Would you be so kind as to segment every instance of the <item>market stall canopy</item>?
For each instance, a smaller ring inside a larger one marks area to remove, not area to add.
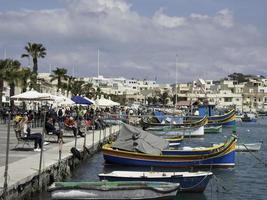
[[[109,99],[106,99],[102,97],[100,99],[96,99],[95,104],[100,107],[106,107],[119,106],[120,104]]]
[[[85,99],[91,102],[93,103],[91,104],[95,104],[95,101],[86,97],[82,97]]]
[[[70,99],[73,101],[77,104],[89,105],[94,104],[92,102],[88,100],[81,96],[74,96]]]
[[[53,100],[53,99],[50,94],[46,93],[41,93],[34,90],[32,90],[16,95],[9,97],[14,100],[29,101],[38,101]]]
[[[71,100],[72,99],[66,97],[62,95],[59,96],[53,95],[54,99],[54,102],[59,106],[65,106],[63,105],[69,106],[75,104],[75,102]]]

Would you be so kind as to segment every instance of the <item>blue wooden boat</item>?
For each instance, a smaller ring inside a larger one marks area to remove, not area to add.
[[[189,167],[193,166],[198,167],[205,167],[209,166],[218,167],[233,167],[235,164],[235,152],[237,139],[234,135],[230,139],[219,148],[212,150],[205,154],[201,153],[198,155],[162,155],[162,151],[155,151],[155,153],[143,153],[139,151],[130,151],[112,147],[112,144],[107,144],[102,147],[102,150],[104,158],[107,163],[111,163],[115,164],[137,166],[147,166],[152,167],[150,166],[167,167]]]
[[[200,172],[202,171],[196,172],[160,172],[150,171],[146,172],[140,171],[114,171],[110,173],[106,173],[98,174],[100,180],[117,181],[155,181],[166,182],[179,183],[180,185],[180,191],[183,192],[204,192],[205,189],[209,181],[212,177],[213,173],[211,172]]]
[[[234,109],[232,110],[227,113],[223,115],[220,115],[208,116],[208,125],[211,126],[217,126],[221,125],[225,127],[225,126],[227,127],[228,126],[232,126],[236,125],[236,110]]]
[[[221,115],[216,115],[215,112],[215,105],[207,104],[209,105],[203,104],[205,105],[200,105],[198,111],[199,111],[199,115],[200,117],[207,116],[208,118],[208,125],[211,126],[216,126],[221,125],[225,127],[230,126],[234,126],[236,123],[236,111],[237,110],[233,109],[226,113]]]
[[[180,187],[179,183],[158,182],[136,181],[122,181],[118,182],[102,181],[98,181],[96,182],[57,182],[52,185],[49,189],[51,196],[53,200],[65,199],[72,200],[79,200],[83,199],[94,200],[126,200],[124,199],[137,200],[173,199],[178,193]]]

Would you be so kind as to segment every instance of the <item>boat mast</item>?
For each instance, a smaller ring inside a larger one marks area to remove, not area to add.
[[[99,76],[99,48],[98,50],[98,78]]]
[[[178,56],[176,53],[176,60],[175,64],[176,70],[176,75],[175,78],[176,76],[175,87],[175,108],[176,110],[177,100],[177,62]]]

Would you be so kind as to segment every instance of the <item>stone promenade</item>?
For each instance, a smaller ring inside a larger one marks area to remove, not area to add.
[[[32,150],[33,142],[31,143],[31,147],[25,146],[25,148],[21,148],[21,143],[16,149],[17,140],[14,132],[11,126],[10,141],[9,166],[8,171],[8,185],[9,189],[25,182],[29,182],[32,178],[37,176],[38,174],[40,156],[40,152],[35,152]],[[106,128],[106,130],[87,131],[86,138],[78,137],[77,140],[77,144],[76,148],[79,150],[83,150],[84,141],[86,141],[86,147],[89,149],[96,146],[111,134],[118,132],[120,126],[114,126]],[[4,178],[6,150],[7,129],[7,125],[0,125],[0,197],[2,192],[4,183]],[[59,153],[59,147],[58,143],[53,142],[43,147],[47,150],[45,150],[43,156],[42,168],[43,172],[46,168],[48,168],[58,163]],[[71,133],[64,133],[64,143],[62,147],[62,154],[61,159],[65,160],[72,156],[70,149],[75,146],[75,139]],[[41,128],[37,129],[32,129],[32,132],[41,132]],[[49,138],[53,140],[55,138]]]

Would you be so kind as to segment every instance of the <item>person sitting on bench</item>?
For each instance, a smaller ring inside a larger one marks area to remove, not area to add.
[[[58,139],[57,141],[59,142],[61,138],[62,140],[62,131],[56,129],[54,125],[53,124],[53,119],[52,117],[48,117],[48,118],[45,124],[45,129],[47,133],[51,133],[50,132],[53,134],[57,135]]]
[[[64,119],[64,124],[67,129],[69,129],[73,130],[73,133],[76,138],[77,135],[77,129],[78,131],[77,126],[75,120],[74,121],[73,117],[66,117],[65,121]],[[82,137],[84,137],[84,134],[83,133],[79,131],[78,134]]]
[[[29,126],[28,125],[29,121],[27,116],[24,116],[20,121],[19,123],[21,136],[23,138],[31,140],[34,140],[34,151],[40,152],[42,147],[43,141],[42,134],[40,133],[31,133],[31,130]]]

